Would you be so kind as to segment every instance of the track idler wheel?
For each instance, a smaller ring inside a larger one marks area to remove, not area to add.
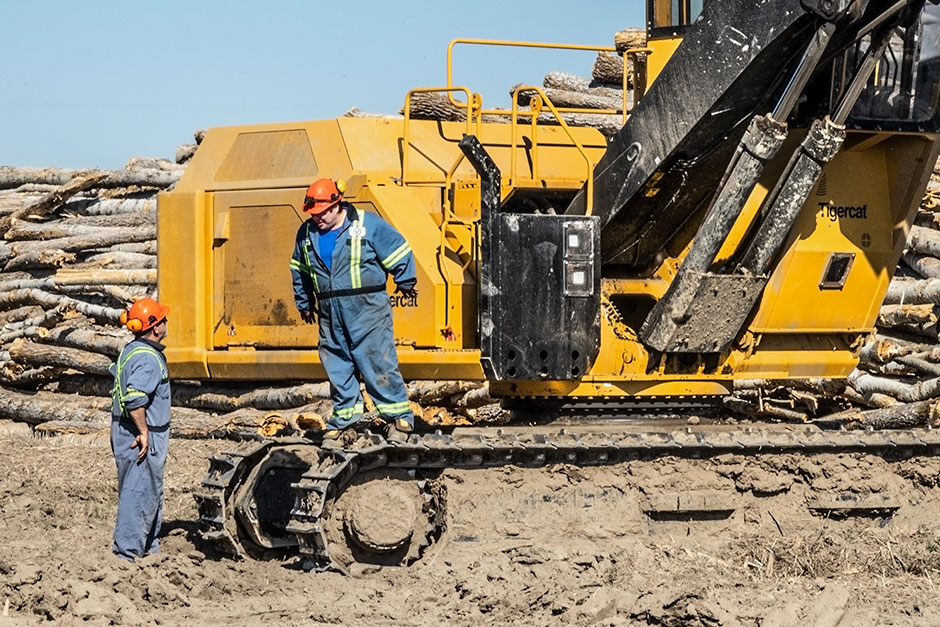
[[[419,559],[424,550],[439,533],[443,497],[441,487],[433,481],[415,479],[413,473],[403,469],[382,468],[365,472],[353,479],[332,505],[324,523],[324,527],[330,556],[335,566],[352,574],[364,566],[392,566],[407,565]]]

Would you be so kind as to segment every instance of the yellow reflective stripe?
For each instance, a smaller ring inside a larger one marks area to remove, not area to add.
[[[313,282],[315,292],[319,292],[318,281],[309,257],[307,246],[310,241],[309,237],[310,227],[310,222],[309,220],[303,224],[305,228],[304,235],[304,244],[300,247],[302,248],[306,265],[306,270]]]
[[[343,409],[333,410],[333,417],[346,418],[353,415],[357,413],[362,413],[364,408],[363,404],[359,403],[352,407]]]
[[[356,289],[361,287],[361,270],[360,266],[361,260],[361,254],[362,238],[357,236],[351,236],[350,257],[350,280],[351,288]],[[351,233],[356,233],[360,232],[361,220],[357,220],[352,223]]]
[[[112,390],[112,397],[118,404],[121,407],[122,413],[126,413],[125,401],[136,397],[147,396],[147,394],[136,390],[132,388],[128,388],[126,393],[121,394],[121,377],[123,370],[132,356],[139,353],[143,352],[151,354],[158,362],[162,378],[167,378],[168,374],[162,359],[159,354],[155,349],[148,347],[138,347],[133,349],[115,362],[115,375],[114,384]]]
[[[382,266],[388,269],[408,254],[411,250],[407,242],[405,242],[381,262]]]
[[[410,409],[410,404],[406,401],[396,403],[386,404],[375,403],[376,410],[381,414],[400,414]]]

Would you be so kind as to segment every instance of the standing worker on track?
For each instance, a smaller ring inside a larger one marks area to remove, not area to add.
[[[311,217],[299,228],[290,264],[296,305],[304,322],[313,323],[319,313],[319,356],[330,380],[333,411],[323,438],[336,440],[342,431],[356,424],[362,417],[364,407],[359,382],[361,377],[379,415],[389,425],[389,438],[400,439],[413,430],[414,420],[398,365],[392,322],[392,310],[386,290],[387,275],[392,275],[398,292],[408,297],[416,297],[416,268],[413,253],[402,235],[379,216],[359,210],[343,200],[345,183],[322,178],[309,185],[302,209]]]
[[[118,508],[114,536],[113,553],[129,561],[158,551],[158,536],[162,520],[164,469],[168,451],[170,411],[170,385],[162,340],[166,337],[169,308],[148,297],[134,302],[130,309],[122,314],[121,321],[136,336],[125,347],[111,368],[114,378],[112,405],[111,444],[117,467],[118,489]]]

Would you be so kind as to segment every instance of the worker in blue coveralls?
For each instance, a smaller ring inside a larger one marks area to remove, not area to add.
[[[360,387],[361,379],[381,419],[388,423],[390,440],[402,440],[413,430],[414,416],[409,405],[406,388],[399,370],[392,325],[392,309],[386,289],[387,275],[393,276],[397,291],[410,298],[416,298],[416,268],[413,253],[402,235],[378,215],[363,211],[344,201],[345,183],[324,178],[316,181],[307,188],[303,209],[310,217],[298,230],[295,247],[290,263],[296,305],[304,322],[311,323],[319,319],[319,356],[330,381],[333,410],[323,437],[327,440],[334,439],[361,420],[364,408]]]
[[[124,347],[111,369],[114,379],[112,398],[111,446],[117,467],[118,491],[118,508],[114,533],[113,551],[117,556],[130,561],[158,551],[158,539],[162,518],[164,468],[168,454],[170,411],[170,385],[162,340],[166,337],[169,308],[150,298],[143,298],[134,302],[130,309],[122,313],[121,321],[136,337]]]

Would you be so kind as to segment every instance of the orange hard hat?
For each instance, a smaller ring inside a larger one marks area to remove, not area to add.
[[[120,319],[122,323],[130,330],[135,333],[139,333],[148,330],[166,318],[170,310],[168,306],[163,305],[150,298],[141,298],[134,302],[129,310],[122,312]]]
[[[343,196],[345,190],[345,186],[342,181],[338,182],[328,178],[322,178],[317,180],[308,187],[304,201],[303,211],[311,215],[318,215],[324,213],[339,203]]]

